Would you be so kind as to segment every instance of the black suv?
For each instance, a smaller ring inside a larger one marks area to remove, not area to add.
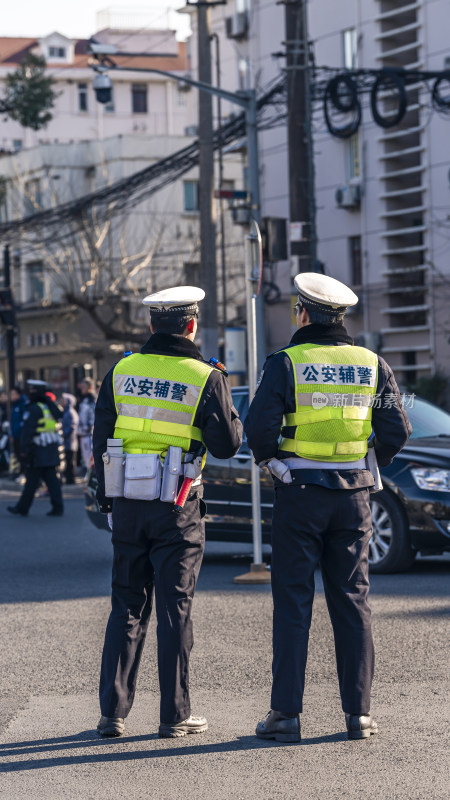
[[[422,554],[439,554],[450,550],[450,415],[433,405],[417,397],[410,397],[407,410],[413,429],[411,439],[389,467],[381,468],[384,490],[372,496],[373,535],[370,544],[369,560],[372,572],[384,573],[408,570],[419,550]],[[218,541],[251,542],[251,455],[246,440],[235,457],[225,460],[214,459],[209,453],[204,472],[205,499],[208,508],[206,531],[208,539]],[[263,542],[270,543],[273,490],[271,476],[264,470],[261,474],[261,509]],[[97,528],[107,529],[106,516],[99,513],[95,498],[96,479],[92,474],[86,492],[86,511]],[[248,390],[242,387],[232,389],[234,405],[244,420],[248,410]]]

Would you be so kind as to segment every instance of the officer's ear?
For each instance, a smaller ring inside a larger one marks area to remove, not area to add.
[[[302,308],[301,317],[301,322],[303,326],[310,324],[310,319],[309,314],[306,308],[304,307]]]
[[[195,328],[195,318],[192,318],[188,323],[186,329],[187,330],[189,334],[192,334],[194,332]]]

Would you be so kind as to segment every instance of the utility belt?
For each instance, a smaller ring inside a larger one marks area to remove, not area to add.
[[[291,471],[295,472],[307,469],[322,469],[336,470],[365,469],[371,472],[374,479],[374,486],[369,489],[371,493],[381,491],[383,487],[373,442],[369,441],[369,445],[367,455],[363,458],[353,462],[315,462],[304,459],[289,458],[281,460],[274,458],[265,464],[276,481],[285,484],[290,484],[294,482],[292,476]]]
[[[47,446],[51,444],[62,444],[62,439],[61,435],[57,432],[41,432],[41,433],[33,437],[33,443],[38,446]]]
[[[196,457],[186,454],[184,463],[182,447],[169,446],[163,463],[158,453],[141,454],[131,454],[123,452],[123,439],[107,439],[107,450],[102,457],[104,465],[105,493],[106,497],[124,497],[128,499],[152,501],[157,499],[169,503],[177,503],[179,483],[180,478],[184,478],[184,482],[189,481],[189,490],[198,487],[201,483],[202,455]]]

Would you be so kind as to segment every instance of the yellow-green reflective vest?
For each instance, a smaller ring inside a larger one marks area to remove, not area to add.
[[[202,431],[193,424],[202,391],[213,368],[205,363],[189,358],[150,354],[133,354],[121,360],[114,369],[113,378],[114,397],[117,413],[114,436],[123,440],[123,448],[125,453],[157,453],[163,457],[170,445],[181,447],[184,454],[191,448],[191,444],[202,444]]]
[[[345,462],[358,460],[367,454],[367,441],[371,433],[372,402],[376,392],[378,373],[378,358],[374,353],[364,348],[349,345],[339,346],[322,346],[311,344],[303,344],[285,350],[293,365],[295,380],[296,412],[284,416],[281,442],[279,446],[282,451],[312,460]]]
[[[46,405],[42,403],[38,403],[39,408],[41,409],[42,415],[39,419],[37,424],[36,431],[38,433],[46,433],[55,432],[57,424],[50,411]]]

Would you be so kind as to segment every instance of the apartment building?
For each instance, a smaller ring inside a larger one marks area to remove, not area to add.
[[[110,316],[101,291],[118,291],[124,302],[124,317],[146,329],[147,319],[137,299],[145,293],[179,283],[197,283],[199,267],[199,170],[193,167],[162,189],[136,203],[131,201],[123,212],[111,216],[92,213],[84,231],[65,222],[63,228],[54,227],[51,237],[45,229],[41,240],[28,234],[9,237],[16,301],[19,305],[16,349],[18,378],[40,377],[49,379],[56,388],[73,388],[84,373],[99,378],[127,347],[126,341],[105,335],[85,309],[70,296],[97,297],[103,321]],[[56,33],[42,39],[0,40],[0,78],[16,67],[27,50],[45,54],[59,94],[48,128],[37,132],[26,131],[10,119],[2,123],[0,142],[0,222],[27,217],[40,211],[54,209],[127,178],[169,157],[193,143],[196,131],[187,112],[187,103],[192,105],[192,119],[196,119],[195,95],[163,76],[134,72],[109,72],[113,82],[113,101],[104,107],[96,102],[85,41],[73,41]],[[174,31],[144,31],[108,29],[95,34],[95,41],[114,45],[123,51],[155,53],[135,58],[116,57],[118,63],[144,68],[161,68],[184,76],[188,63],[185,44],[176,42]],[[231,211],[224,205],[225,248],[230,279],[227,315],[228,321],[242,324],[243,262],[243,229],[233,224]],[[242,154],[230,152],[224,159],[224,189],[242,189]],[[6,373],[4,343],[0,338],[0,386]],[[97,260],[100,275],[89,275]]]
[[[402,122],[394,128],[380,129],[372,118],[367,95],[362,98],[362,122],[356,134],[346,141],[332,137],[325,124],[322,103],[314,103],[313,135],[318,244],[318,256],[327,273],[351,285],[362,299],[349,320],[349,329],[362,342],[384,354],[403,386],[438,372],[450,373],[450,315],[449,309],[450,271],[450,226],[448,209],[450,197],[449,117],[435,112],[431,106],[430,87],[418,82],[407,87],[408,107]],[[307,5],[311,50],[316,66],[340,69],[397,67],[434,70],[447,69],[450,52],[444,19],[448,16],[448,0],[310,0]],[[277,55],[285,50],[284,5],[255,0],[235,0],[212,10],[212,30],[220,36],[222,84],[233,90],[251,85],[261,89],[281,74],[286,61]],[[260,133],[260,153],[262,214],[289,218],[288,185],[289,170],[285,121],[276,128]],[[277,346],[287,339],[292,323],[289,313],[292,288],[289,264],[281,261],[274,277],[281,291],[278,304],[266,308],[270,330],[277,329],[271,343]],[[188,47],[194,72],[196,67],[196,15],[191,11],[193,37]],[[389,115],[389,102],[380,98],[380,110]],[[316,79],[323,79],[324,72],[318,69]]]
[[[194,167],[179,178],[151,195],[151,182],[142,189],[150,194],[134,204],[132,187],[103,207],[92,206],[83,217],[83,224],[68,212],[58,224],[48,223],[33,234],[9,235],[15,298],[19,308],[16,358],[19,381],[34,377],[49,379],[55,387],[72,388],[84,373],[100,378],[128,346],[136,350],[136,342],[126,337],[127,327],[141,329],[143,342],[148,328],[148,315],[139,300],[147,293],[176,284],[197,284],[199,268],[199,217],[198,168]],[[0,170],[6,190],[5,205],[9,219],[22,219],[42,210],[55,211],[85,196],[128,179],[184,148],[194,140],[185,137],[125,136],[67,144],[42,145],[12,154],[0,154]],[[224,220],[227,262],[230,276],[228,319],[232,320],[242,302],[243,284],[243,230],[234,225],[230,211],[226,208]],[[241,188],[242,169],[240,156],[231,154],[226,159],[226,187]],[[99,326],[83,305],[85,300],[93,303],[99,320],[126,334],[116,338]],[[0,346],[0,385],[6,372]],[[120,202],[121,210],[114,214],[114,202]]]
[[[369,346],[378,347],[391,365],[401,383],[414,385],[419,379],[437,372],[450,373],[450,315],[448,309],[450,282],[450,230],[448,214],[450,195],[448,138],[450,118],[435,112],[431,105],[430,87],[418,82],[407,86],[407,111],[399,125],[385,130],[374,123],[367,97],[363,101],[363,118],[357,134],[345,142],[334,139],[325,128],[321,108],[315,116],[316,180],[320,256],[331,273],[353,285],[362,298],[352,322],[353,331],[362,333]],[[309,3],[310,35],[313,41],[316,63],[345,67],[375,68],[396,67],[413,70],[443,70],[449,53],[448,39],[441,24],[448,11],[448,2],[419,0],[346,0],[337,4],[322,0]],[[381,108],[386,115],[395,113],[395,108],[384,103],[381,95]]]
[[[97,103],[92,86],[93,72],[89,65],[90,56],[87,50],[88,40],[73,40],[55,31],[41,39],[25,38],[0,38],[0,95],[7,74],[16,69],[26,53],[31,52],[46,57],[48,74],[54,78],[56,97],[52,120],[45,129],[34,131],[22,128],[18,123],[8,119],[2,122],[0,130],[0,149],[10,151],[45,143],[65,143],[99,139],[126,134],[138,136],[184,135],[185,124],[186,93],[181,90],[174,81],[159,75],[136,71],[110,73],[113,83],[112,101],[104,106]],[[177,42],[174,30],[146,30],[142,32],[132,30],[106,29],[93,34],[95,41],[116,46],[120,51],[150,54],[138,58],[120,57],[116,59],[118,65],[139,69],[161,69],[183,76],[189,69],[185,42]]]

